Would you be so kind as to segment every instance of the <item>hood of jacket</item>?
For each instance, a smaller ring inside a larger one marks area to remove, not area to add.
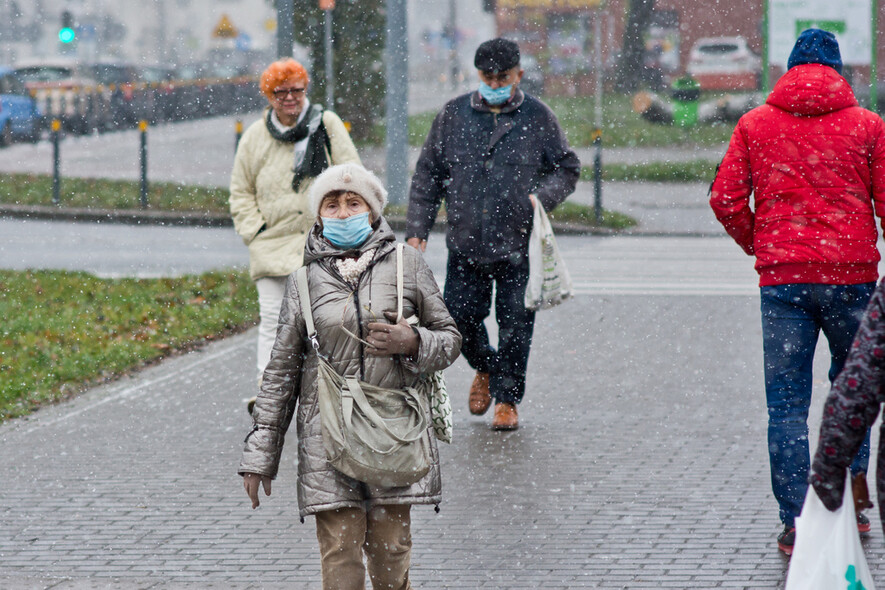
[[[765,103],[799,116],[818,116],[859,105],[848,82],[830,66],[819,64],[805,64],[792,67],[777,83]]]
[[[339,257],[347,253],[358,255],[370,249],[377,248],[374,260],[379,258],[395,248],[396,236],[382,215],[374,224],[374,230],[362,245],[349,250],[343,250],[327,241],[322,234],[322,227],[318,219],[309,232],[304,252],[303,261],[305,265],[318,260],[334,258]]]

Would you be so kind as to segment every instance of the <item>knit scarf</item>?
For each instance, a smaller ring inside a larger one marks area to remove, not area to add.
[[[312,178],[317,176],[330,166],[326,154],[325,148],[330,146],[330,141],[322,121],[323,109],[321,105],[311,104],[305,116],[293,127],[282,133],[276,128],[271,119],[272,109],[268,109],[266,119],[266,127],[273,138],[277,140],[289,143],[295,143],[309,137],[304,156],[301,161],[296,163],[292,183],[293,190],[297,191],[300,183],[306,178]]]
[[[343,279],[349,284],[355,287],[358,285],[359,278],[368,267],[372,260],[376,250],[373,248],[363,252],[358,258],[350,258],[344,257],[335,259],[335,263]]]

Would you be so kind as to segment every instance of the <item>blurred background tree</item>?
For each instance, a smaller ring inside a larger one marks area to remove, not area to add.
[[[630,0],[625,28],[623,34],[621,55],[618,60],[616,71],[616,86],[619,90],[632,93],[636,91],[645,77],[645,65],[643,61],[645,49],[645,36],[649,27],[654,9],[655,0]]]
[[[305,65],[309,70],[311,78],[309,99],[332,110],[352,125],[351,133],[355,141],[365,141],[372,131],[374,123],[384,115],[385,77],[383,58],[385,39],[385,0],[336,0],[333,15],[333,66],[335,81],[334,96],[336,105],[325,105],[325,88],[324,13],[319,8],[317,0],[294,0],[294,40],[310,49],[311,63]]]

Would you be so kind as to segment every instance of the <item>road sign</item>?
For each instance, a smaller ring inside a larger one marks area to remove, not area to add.
[[[219,22],[214,29],[213,36],[217,38],[221,38],[232,39],[237,37],[239,33],[238,32],[227,15],[223,14]]]
[[[252,38],[246,33],[244,32],[239,34],[236,38],[235,43],[236,49],[240,51],[249,51],[252,47]]]

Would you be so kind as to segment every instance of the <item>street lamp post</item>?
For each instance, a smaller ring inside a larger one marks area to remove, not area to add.
[[[325,80],[325,92],[326,108],[330,109],[334,109],[334,87],[335,83],[334,78],[333,59],[332,36],[332,12],[334,8],[334,0],[320,0],[320,7],[323,11],[325,15],[324,24],[324,50]]]
[[[407,34],[407,9],[406,0],[386,0],[386,40],[385,53],[387,94],[386,95],[386,175],[388,191],[392,205],[406,203],[408,174],[408,57]]]
[[[294,0],[276,0],[277,16],[277,54],[278,58],[292,57],[293,53],[294,35]]]

